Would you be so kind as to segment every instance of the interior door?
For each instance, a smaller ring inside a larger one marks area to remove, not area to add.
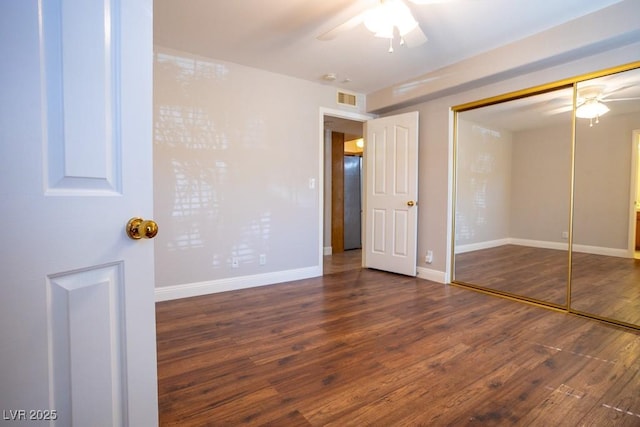
[[[365,166],[365,239],[364,266],[411,276],[416,276],[417,260],[417,226],[418,208],[417,204],[418,144],[418,111],[366,121]]]
[[[125,225],[132,216],[152,216],[152,0],[9,0],[0,2],[0,208],[1,273],[0,326],[0,399],[3,419],[31,425],[36,421],[52,421],[54,425],[97,426],[157,426],[157,399],[153,259],[153,241],[133,241],[125,234]]]

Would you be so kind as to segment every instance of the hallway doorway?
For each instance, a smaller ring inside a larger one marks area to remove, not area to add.
[[[328,115],[324,115],[324,215],[323,234],[324,274],[347,268],[355,263],[359,267],[362,263],[362,239],[361,235],[362,213],[362,182],[363,122]]]

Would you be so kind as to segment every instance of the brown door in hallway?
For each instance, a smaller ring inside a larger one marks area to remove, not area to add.
[[[336,132],[332,132],[331,139],[331,199],[331,239],[332,253],[344,252],[344,145],[345,137],[344,133]]]

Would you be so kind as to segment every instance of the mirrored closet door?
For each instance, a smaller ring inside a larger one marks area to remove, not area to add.
[[[572,107],[573,89],[569,87],[457,113],[455,252],[454,277],[456,281],[479,286],[505,294],[564,307],[567,302],[567,290],[571,177]]]
[[[640,325],[640,261],[636,256],[640,241],[640,228],[638,224],[640,205],[638,178],[638,145],[640,141],[640,68],[584,81],[577,83],[577,100],[575,146],[575,170],[572,259],[571,270],[571,308],[575,311],[633,325]]]
[[[640,329],[640,183],[640,62],[586,77],[539,87],[454,108],[456,120],[455,126],[454,229],[452,266],[454,283],[569,311]]]

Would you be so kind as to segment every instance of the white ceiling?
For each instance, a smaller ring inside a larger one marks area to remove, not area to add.
[[[432,4],[418,5],[407,2],[429,41],[419,47],[405,48],[395,43],[395,53],[388,53],[388,40],[375,38],[362,24],[330,41],[319,41],[316,37],[337,26],[369,7],[376,5],[377,0],[154,0],[154,44],[207,57],[236,63],[335,86],[366,94],[425,74],[451,64],[545,30],[619,2],[615,0],[439,0]],[[322,75],[333,72],[338,76],[334,83],[323,82]]]
[[[468,111],[462,113],[467,120],[501,129],[516,131],[554,125],[570,124],[572,119],[573,88],[570,87],[529,97]],[[583,102],[581,95],[582,91],[588,88],[597,87],[601,90],[601,102],[605,103],[610,110],[602,119],[606,120],[610,116],[635,113],[640,113],[640,69],[633,69],[628,71],[588,80],[578,83],[578,105]]]

